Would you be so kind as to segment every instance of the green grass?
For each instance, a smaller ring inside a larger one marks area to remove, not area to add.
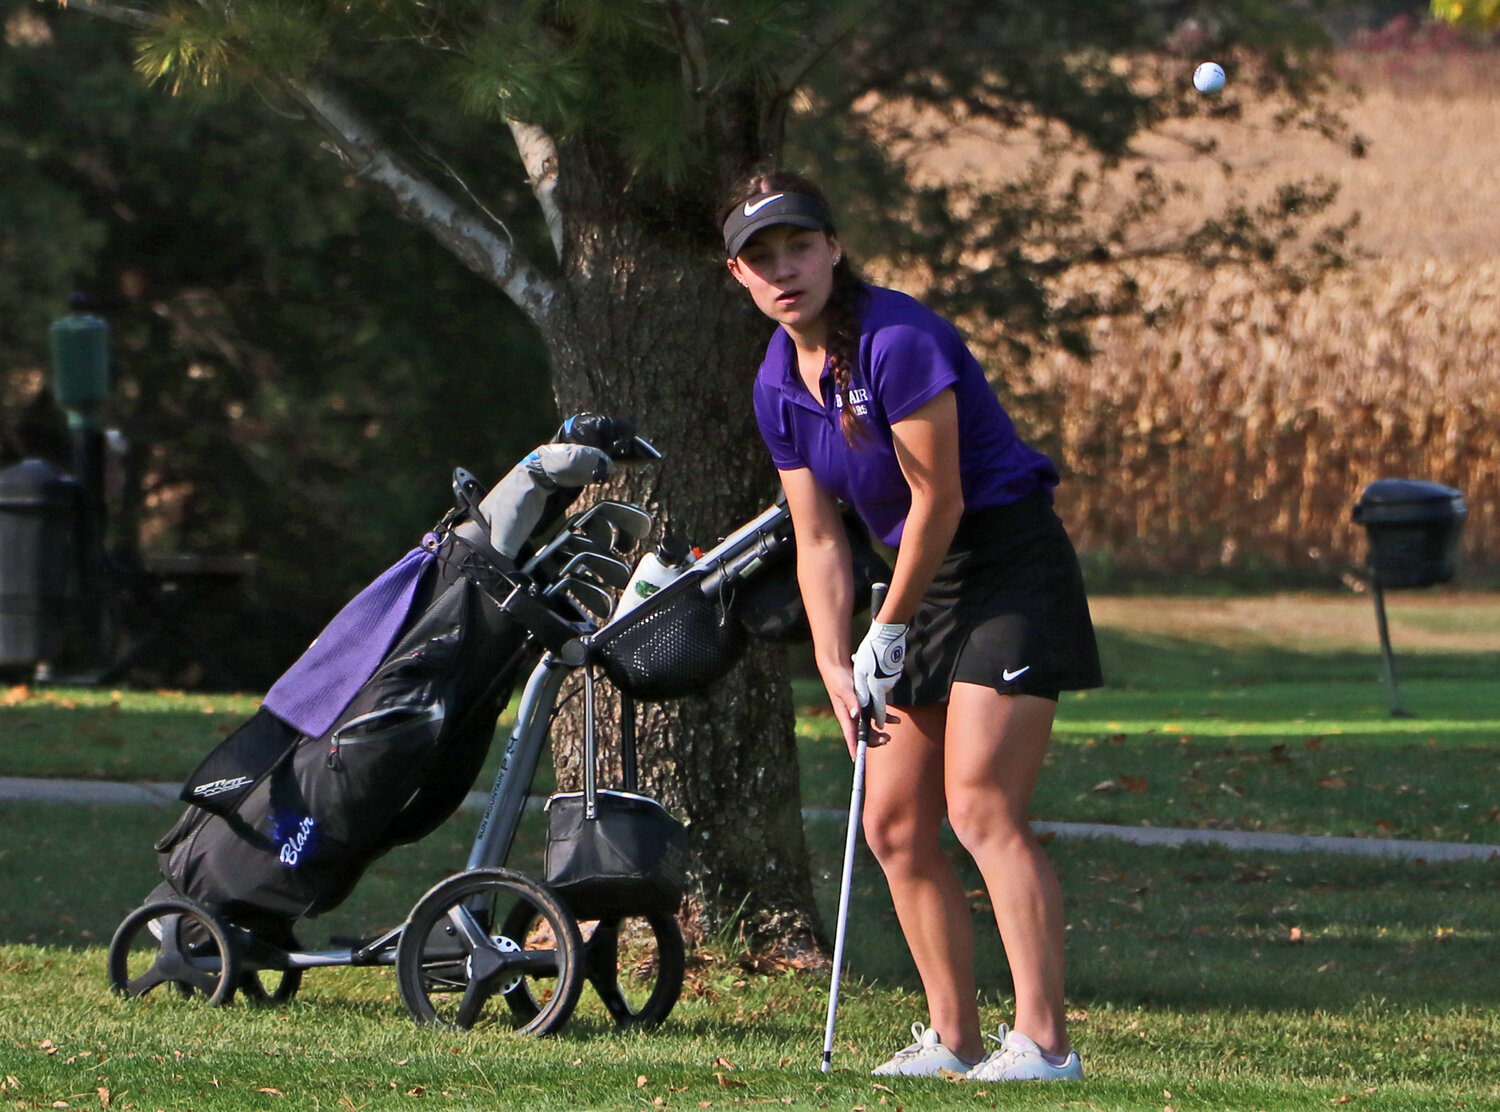
[[[1408,705],[1443,706],[1445,718],[1392,719],[1378,683],[1278,682],[1252,687],[1107,689],[1063,697],[1047,766],[1033,799],[1033,817],[1053,821],[1259,830],[1306,834],[1500,843],[1500,685],[1491,680],[1416,680],[1407,685]],[[818,714],[798,722],[807,804],[828,808],[847,807],[847,760],[832,717]]]
[[[855,874],[850,953],[834,1074],[818,1075],[827,974],[759,962],[723,943],[698,953],[676,1012],[659,1033],[620,1034],[590,994],[559,1038],[531,1043],[495,1030],[460,1033],[419,1029],[406,1018],[391,970],[315,970],[289,1006],[212,1009],[161,995],[120,1002],[103,985],[103,943],[157,879],[150,844],[175,818],[176,808],[0,804],[0,1105],[30,1108],[297,1109],[683,1109],[778,1105],[813,1109],[1040,1108],[1150,1110],[1446,1109],[1500,1107],[1500,874],[1493,861],[1435,866],[1406,861],[1051,840],[1067,903],[1070,1026],[1091,1078],[1081,1086],[1008,1088],[911,1080],[878,1087],[866,1071],[905,1040],[905,1026],[925,1014],[879,870],[862,850]],[[1242,642],[1101,630],[1111,688],[1065,699],[1033,813],[1047,820],[1214,827],[1499,843],[1500,657],[1489,651],[1400,654],[1404,702],[1423,718],[1391,719],[1373,653],[1333,647],[1299,651],[1264,635]],[[255,706],[255,699],[54,690],[14,693],[0,712],[0,774],[176,779]],[[397,923],[429,885],[462,867],[478,816],[461,812],[431,837],[375,862],[345,906],[300,928],[308,945]],[[804,803],[843,814],[850,766],[826,716],[800,719]],[[1009,979],[978,879],[950,844],[973,894],[985,1022],[1009,1020]],[[807,824],[817,899],[831,922],[842,848],[842,820]],[[538,818],[527,816],[513,863],[535,873],[541,844]],[[1426,614],[1433,629],[1466,629],[1463,614]],[[804,682],[798,692],[814,708],[819,693]]]
[[[0,808],[0,891],[29,894],[0,908],[0,1076],[17,1078],[3,1096],[22,1108],[97,1107],[104,1087],[114,1108],[410,1108],[416,1092],[446,1108],[681,1108],[789,1101],[798,1108],[927,1107],[1307,1109],[1350,1098],[1361,1109],[1450,1108],[1500,1102],[1500,1064],[1489,1051],[1500,1037],[1500,878],[1491,865],[1427,866],[1318,856],[1249,856],[1205,849],[1147,850],[1106,843],[1050,843],[1068,898],[1071,1029],[1094,1078],[1082,1086],[1006,1091],[934,1081],[897,1081],[880,1091],[865,1073],[898,1043],[923,1009],[877,868],[861,853],[854,886],[851,961],[841,1012],[835,1074],[816,1073],[827,988],[825,974],[752,965],[732,948],[704,952],[689,971],[684,999],[662,1031],[646,1036],[616,1032],[590,995],[558,1039],[531,1044],[493,1030],[465,1034],[418,1029],[406,1018],[389,970],[314,970],[290,1006],[209,1008],[160,995],[119,1002],[104,988],[102,940],[154,880],[148,853],[120,852],[101,870],[101,846],[145,846],[172,817],[170,809],[11,805]],[[461,815],[432,837],[377,862],[350,902],[329,918],[304,924],[306,939],[398,921],[428,884],[456,866],[475,819]],[[988,1024],[1008,1018],[1008,979],[997,941],[983,928],[977,960]],[[839,823],[809,825],[820,903],[831,914],[841,851]],[[520,842],[523,860],[534,860],[538,833],[533,823]],[[981,928],[989,918],[981,896],[972,900]]]

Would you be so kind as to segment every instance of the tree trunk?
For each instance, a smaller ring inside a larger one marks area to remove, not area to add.
[[[667,528],[705,549],[771,504],[777,489],[773,469],[754,424],[751,400],[753,372],[771,328],[727,275],[703,226],[703,205],[688,219],[667,212],[643,215],[639,198],[625,199],[577,148],[563,150],[560,197],[570,231],[564,255],[565,304],[557,307],[567,326],[548,330],[559,412],[596,411],[628,418],[665,454],[662,463],[625,469],[602,493],[643,504],[657,517],[652,544]],[[694,853],[687,921],[715,930],[744,910],[751,940],[791,954],[807,954],[818,945],[822,929],[812,898],[803,826],[792,708],[783,649],[756,643],[729,675],[700,694],[640,708],[638,742],[642,788],[690,824]],[[560,784],[577,785],[581,750],[581,711],[561,715],[553,739]],[[615,714],[605,713],[599,736],[600,753],[617,758]]]

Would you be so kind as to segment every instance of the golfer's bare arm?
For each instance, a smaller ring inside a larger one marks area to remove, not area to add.
[[[780,475],[797,541],[797,576],[812,635],[815,661],[837,715],[852,740],[852,716],[858,706],[853,690],[850,635],[852,607],[852,568],[849,544],[835,498],[817,483],[809,469],[781,470]]]
[[[879,621],[909,624],[923,595],[931,583],[952,542],[964,508],[959,459],[956,392],[949,388],[891,427],[897,460],[911,490],[911,502],[887,597],[878,616]]]

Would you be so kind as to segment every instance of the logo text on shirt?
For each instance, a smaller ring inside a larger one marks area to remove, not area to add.
[[[870,399],[870,391],[866,388],[851,388],[848,393],[849,402],[853,405],[856,415],[865,417],[868,413],[868,403]],[[845,403],[843,394],[839,393],[835,395],[835,405],[836,409],[842,409]]]

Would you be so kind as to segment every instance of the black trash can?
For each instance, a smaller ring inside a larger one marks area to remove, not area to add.
[[[1407,479],[1381,479],[1367,485],[1353,510],[1353,520],[1366,528],[1369,542],[1368,567],[1380,586],[1387,589],[1421,587],[1450,581],[1454,575],[1460,534],[1468,513],[1461,491],[1433,482]]]
[[[55,660],[63,651],[79,590],[77,544],[78,515],[82,504],[82,490],[76,481],[46,461],[31,458],[0,472],[0,670],[32,669],[38,662]]]

